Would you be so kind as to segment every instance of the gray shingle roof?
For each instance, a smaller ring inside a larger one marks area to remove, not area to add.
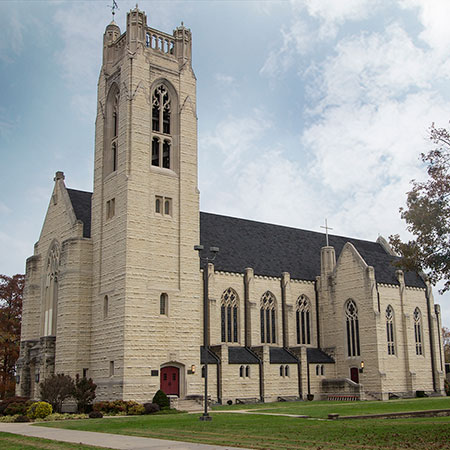
[[[74,209],[75,215],[77,219],[83,221],[83,237],[91,237],[91,201],[92,193],[89,192],[71,189],[67,189],[72,205]]]
[[[316,276],[320,275],[320,255],[321,249],[325,244],[325,235],[321,233],[242,219],[201,212],[200,217],[200,229],[201,243],[206,248],[214,246],[220,247],[220,251],[214,263],[216,270],[230,272],[243,273],[246,267],[254,268],[255,274],[280,277],[282,272],[289,272],[292,278],[302,280],[315,280]],[[388,254],[380,244],[373,242],[338,236],[329,235],[329,244],[334,247],[337,258],[346,242],[350,242],[354,245],[367,264],[374,267],[377,282],[389,284],[399,284],[395,274],[396,268],[392,264],[397,258]],[[417,274],[410,272],[405,272],[405,281],[408,286],[425,288],[425,284]]]
[[[335,363],[334,359],[319,349],[317,348],[307,348],[307,359],[308,363]]]
[[[200,239],[205,248],[216,246],[220,248],[220,252],[214,263],[216,270],[241,273],[248,267],[254,268],[255,274],[279,277],[282,272],[289,272],[292,278],[302,280],[314,280],[320,273],[320,251],[325,242],[323,233],[213,214],[200,211]],[[377,282],[399,285],[395,274],[396,268],[392,264],[397,258],[388,254],[379,243],[338,236],[329,235],[329,244],[335,248],[337,258],[346,242],[350,242],[354,245],[367,264],[374,267]],[[76,217],[84,223],[83,237],[91,237],[91,192],[67,189]],[[414,272],[405,272],[405,281],[407,286],[425,288],[424,281]]]
[[[228,347],[228,358],[229,364],[258,364],[259,360],[255,354],[244,347]]]
[[[220,361],[219,357],[215,355],[212,351],[208,349],[208,350],[203,346],[201,346],[200,349],[201,364],[206,364],[204,363],[211,364],[216,364]]]
[[[283,348],[279,347],[270,347],[269,351],[270,359],[270,363],[273,364],[294,364],[298,363],[298,360],[293,355]]]

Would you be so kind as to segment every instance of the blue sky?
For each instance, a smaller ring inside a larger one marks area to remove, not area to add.
[[[320,231],[326,217],[334,233],[372,240],[395,233],[407,236],[398,212],[412,179],[422,179],[425,173],[419,159],[420,152],[430,149],[426,131],[432,122],[445,127],[450,119],[450,2],[443,0],[301,0],[297,1],[141,1],[138,6],[147,13],[149,25],[169,33],[182,22],[193,31],[193,63],[198,82],[199,154],[199,182],[202,210]],[[103,30],[111,19],[107,1],[4,1],[0,1],[0,150],[1,154],[0,201],[0,272],[10,275],[24,270],[24,263],[39,235],[57,170],[64,170],[68,187],[91,191],[97,80],[101,62]],[[126,13],[136,2],[118,1],[116,21],[124,32]],[[450,296],[440,297],[435,291],[435,301],[441,303],[445,325],[450,326]]]

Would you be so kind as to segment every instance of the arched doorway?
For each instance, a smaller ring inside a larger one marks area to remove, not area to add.
[[[167,395],[175,395],[180,396],[180,391],[179,368],[172,366],[168,366],[161,368],[160,375],[160,389]]]

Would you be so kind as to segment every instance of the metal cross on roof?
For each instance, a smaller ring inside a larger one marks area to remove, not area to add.
[[[111,9],[113,20],[114,20],[115,11],[117,8],[117,10],[119,9],[116,0],[112,0],[112,6],[109,6]]]
[[[326,246],[329,246],[329,241],[328,230],[333,230],[333,228],[329,227],[328,227],[327,223],[327,219],[325,219],[325,226],[320,226],[320,227],[325,229],[326,231]]]

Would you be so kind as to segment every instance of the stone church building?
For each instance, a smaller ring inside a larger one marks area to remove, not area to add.
[[[106,27],[103,39],[103,60],[98,85],[93,193],[67,188],[63,172],[56,172],[55,183],[43,227],[32,257],[27,258],[20,357],[17,364],[17,395],[38,397],[40,382],[54,372],[91,377],[97,385],[97,400],[126,399],[148,402],[159,388],[182,399],[203,396],[205,364],[208,371],[208,391],[213,401],[268,401],[304,398],[388,399],[393,396],[414,396],[417,391],[439,394],[443,392],[444,369],[440,309],[434,302],[429,283],[416,273],[404,273],[391,264],[396,258],[383,238],[373,242],[330,235],[326,246],[325,234],[200,212],[197,170],[196,80],[191,63],[191,31],[182,25],[169,34],[148,27],[145,13],[136,8],[128,13],[125,33],[113,22]],[[206,272],[209,289],[205,305],[203,276]],[[193,247],[201,244],[205,249],[199,254]],[[220,248],[215,260],[211,247]]]

